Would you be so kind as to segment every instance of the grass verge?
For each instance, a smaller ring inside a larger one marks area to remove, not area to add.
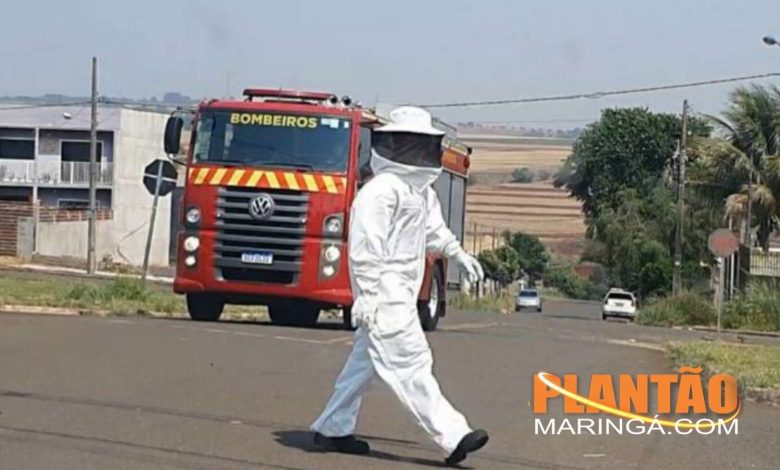
[[[499,294],[486,295],[479,298],[462,293],[458,293],[451,301],[450,305],[458,310],[487,312],[498,313],[511,313],[514,309],[514,295],[508,288]]]
[[[11,305],[49,307],[76,309],[84,313],[118,315],[129,315],[144,314],[158,316],[183,317],[187,316],[184,296],[173,293],[170,287],[150,283],[144,289],[138,279],[120,276],[110,279],[73,278],[60,275],[7,271],[1,271],[0,276],[0,305]],[[246,320],[265,318],[265,307],[246,306],[228,306],[223,317]]]
[[[685,366],[698,366],[703,368],[706,374],[713,374],[722,372],[730,374],[737,379],[741,389],[749,398],[780,404],[780,347],[761,345],[748,345],[716,342],[694,341],[695,342],[674,343],[670,344],[667,351],[669,357],[676,367]]]

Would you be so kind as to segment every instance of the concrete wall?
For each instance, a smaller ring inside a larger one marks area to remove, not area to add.
[[[86,259],[87,249],[88,220],[77,221],[38,222],[38,254],[46,256],[59,257],[68,257]],[[115,260],[114,249],[114,244],[111,238],[111,227],[113,220],[97,221],[96,232],[96,256],[99,262],[108,254]]]
[[[120,128],[114,136],[114,186],[112,198],[113,219],[108,237],[113,245],[112,254],[115,261],[138,265],[142,264],[147,231],[145,225],[149,222],[153,198],[142,184],[143,168],[154,159],[165,158],[163,147],[163,135],[167,115],[163,114],[123,109],[120,116]],[[168,196],[160,198],[150,260],[151,265],[168,266],[169,256],[171,198]]]

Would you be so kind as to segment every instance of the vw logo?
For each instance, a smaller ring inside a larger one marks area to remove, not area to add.
[[[252,218],[258,221],[265,220],[273,214],[275,207],[274,199],[268,194],[263,193],[251,200],[249,204],[248,211]]]

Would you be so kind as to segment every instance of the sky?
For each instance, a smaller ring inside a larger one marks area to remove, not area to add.
[[[776,0],[569,0],[480,1],[398,0],[380,2],[352,0],[239,0],[27,1],[4,0],[0,22],[0,95],[35,95],[49,93],[88,96],[91,56],[98,56],[101,95],[141,99],[174,90],[193,97],[239,96],[244,87],[282,87],[328,91],[352,96],[362,103],[426,103],[521,98],[638,87],[780,71],[780,47],[766,47],[760,39],[767,34],[780,35],[780,3]],[[733,84],[679,91],[552,103],[436,110],[435,114],[449,121],[509,122],[530,127],[574,128],[597,118],[602,107],[645,106],[660,112],[679,112],[686,97],[696,113],[722,112]],[[780,83],[778,78],[758,83]]]

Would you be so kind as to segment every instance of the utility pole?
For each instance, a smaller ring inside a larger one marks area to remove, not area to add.
[[[751,228],[752,216],[752,208],[753,190],[752,186],[753,174],[753,167],[754,161],[752,155],[748,154],[749,162],[749,177],[747,187],[747,207],[745,225],[744,240],[743,242],[751,251],[753,247],[752,242],[752,232]]]
[[[94,274],[96,271],[96,222],[97,218],[96,195],[97,129],[97,59],[93,56],[92,61],[91,111],[90,142],[89,177],[89,210],[88,235],[87,274]]]
[[[673,293],[678,294],[682,289],[682,249],[683,241],[684,207],[685,173],[687,136],[688,106],[687,99],[683,101],[682,122],[682,133],[680,141],[680,146],[678,154],[678,170],[677,193],[677,220],[675,238],[674,266],[673,279]]]

